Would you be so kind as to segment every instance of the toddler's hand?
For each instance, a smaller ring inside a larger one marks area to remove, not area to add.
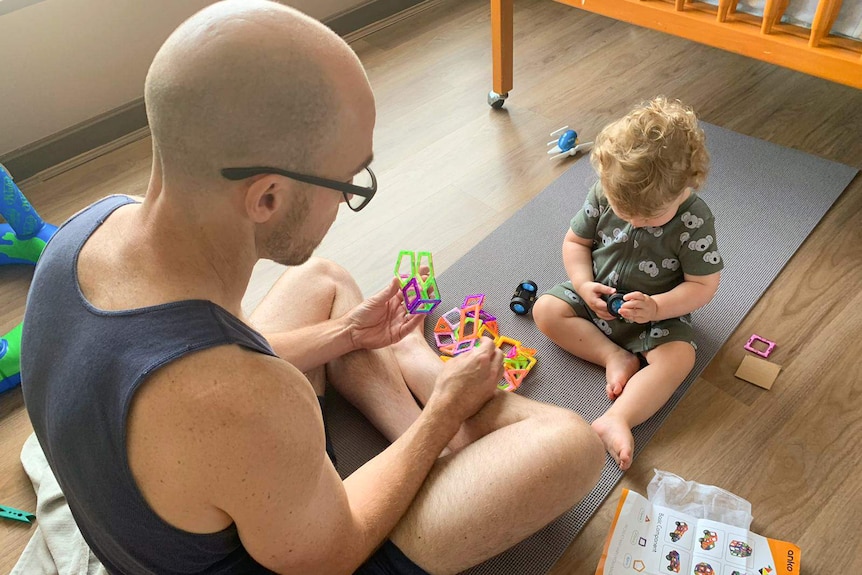
[[[625,302],[620,308],[619,313],[623,318],[633,322],[642,324],[656,321],[658,309],[655,300],[651,297],[641,292],[632,292],[624,295]]]
[[[615,288],[596,282],[586,282],[577,288],[578,293],[584,301],[593,311],[598,317],[607,321],[615,319],[613,315],[608,312],[607,303],[601,296],[615,293]]]

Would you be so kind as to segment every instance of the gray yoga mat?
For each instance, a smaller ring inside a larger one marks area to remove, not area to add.
[[[715,214],[717,243],[726,263],[719,292],[710,304],[693,314],[698,361],[690,375],[660,412],[634,430],[637,455],[765,290],[857,173],[856,169],[704,123],[713,165],[702,196]],[[486,293],[484,309],[498,317],[501,333],[537,349],[538,362],[517,393],[572,409],[591,422],[611,406],[605,395],[604,370],[564,353],[539,332],[530,317],[515,316],[507,307],[518,281],[530,279],[537,283],[541,292],[566,279],[559,248],[572,216],[579,210],[596,176],[586,158],[579,160],[565,173],[437,278],[443,301],[426,321],[426,335],[433,346],[433,328],[439,315],[461,304],[466,294]],[[508,551],[469,571],[477,575],[543,574],[550,569],[623,475],[609,458],[598,484],[585,500],[544,529]],[[335,396],[327,408],[327,420],[334,442],[341,475],[346,476],[387,446],[387,442],[347,403]]]

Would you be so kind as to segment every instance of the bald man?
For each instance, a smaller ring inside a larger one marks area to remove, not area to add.
[[[370,169],[375,112],[373,96],[361,64],[348,46],[327,28],[289,8],[261,0],[213,4],[181,25],[158,52],[147,75],[145,94],[153,142],[153,171],[144,202],[114,195],[91,206],[68,221],[49,244],[36,271],[26,312],[22,360],[25,399],[35,431],[86,541],[111,573],[450,574],[477,564],[532,534],[581,499],[593,487],[605,458],[602,444],[584,421],[571,412],[495,390],[501,374],[502,354],[488,343],[443,365],[424,341],[418,319],[405,313],[396,280],[366,301],[349,275],[335,264],[310,257],[344,204],[358,212],[373,198],[377,183]],[[334,384],[393,444],[342,482],[329,458],[321,406],[325,383]],[[256,260],[268,258],[290,267],[249,318],[240,305]]]

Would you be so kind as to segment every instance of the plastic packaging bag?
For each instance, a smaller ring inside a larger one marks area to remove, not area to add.
[[[648,498],[651,503],[677,510],[697,518],[705,518],[748,530],[752,521],[750,502],[736,495],[717,487],[686,480],[672,473],[655,469],[655,475],[647,487]]]

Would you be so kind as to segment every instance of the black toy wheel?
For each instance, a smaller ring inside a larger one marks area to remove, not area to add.
[[[519,297],[514,297],[510,302],[510,308],[515,314],[520,315],[526,315],[531,307],[529,301]]]

